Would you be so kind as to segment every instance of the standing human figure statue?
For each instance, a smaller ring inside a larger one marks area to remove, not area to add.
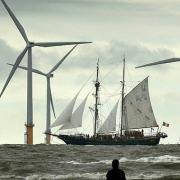
[[[112,162],[112,169],[107,172],[106,176],[107,180],[126,180],[125,174],[123,170],[119,169],[119,161],[116,159],[115,158]]]

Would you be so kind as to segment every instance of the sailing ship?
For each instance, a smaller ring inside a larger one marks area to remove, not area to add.
[[[99,60],[97,64],[96,75],[96,79],[94,83],[95,89],[94,98],[95,96],[95,101],[94,108],[90,108],[94,110],[94,131],[93,135],[78,133],[68,134],[62,133],[56,134],[51,133],[50,135],[54,136],[62,140],[67,144],[78,145],[155,145],[159,144],[161,138],[166,138],[168,135],[159,131],[159,127],[156,121],[152,108],[149,95],[148,84],[148,76],[142,81],[127,94],[125,95],[124,91],[125,83],[125,57],[123,60],[123,74],[121,94],[121,98],[117,101],[107,117],[104,122],[99,125],[99,108],[100,104],[99,97],[100,86],[101,86],[99,79]],[[80,91],[79,91],[64,110],[50,127],[53,128],[58,126],[61,133],[62,131],[69,129],[74,129],[82,127],[83,114],[88,96],[88,94],[84,99],[75,111],[74,108],[77,98],[79,95]],[[121,112],[118,124],[117,116],[118,108],[121,102]],[[146,135],[144,131],[150,128],[151,133]],[[157,131],[152,134],[152,130],[156,129]]]

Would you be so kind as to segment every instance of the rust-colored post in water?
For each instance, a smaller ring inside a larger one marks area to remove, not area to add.
[[[26,125],[28,124],[24,125],[26,126],[26,128],[27,142],[25,142],[29,145],[32,145],[33,143],[33,126],[35,125]]]

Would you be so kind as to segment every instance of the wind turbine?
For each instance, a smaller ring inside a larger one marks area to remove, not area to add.
[[[135,67],[136,68],[142,68],[143,67],[156,65],[160,64],[164,64],[169,63],[176,62],[180,61],[180,58],[171,58],[169,59],[163,60],[151,63],[139,66]]]
[[[55,119],[56,117],[54,107],[53,100],[52,96],[51,89],[50,81],[53,76],[53,72],[61,65],[70,53],[74,50],[77,45],[75,45],[59,62],[47,73],[45,73],[36,69],[32,69],[32,73],[33,72],[35,73],[43,76],[46,77],[47,83],[47,98],[46,115],[46,132],[45,130],[46,138],[46,144],[50,144],[50,137],[51,131],[50,127],[51,123],[51,114],[50,107],[51,105],[54,115]],[[28,68],[23,66],[18,66],[18,68],[20,68],[24,70],[28,70]],[[13,64],[9,64],[8,62],[8,65],[14,66]]]
[[[1,97],[9,83],[17,68],[27,51],[28,53],[27,72],[27,122],[26,126],[27,140],[27,144],[33,144],[33,125],[34,127],[33,120],[33,109],[32,90],[32,48],[36,46],[41,47],[50,47],[59,46],[70,45],[79,44],[92,43],[90,42],[33,42],[28,39],[24,29],[23,27],[13,13],[4,0],[1,0],[4,6],[8,12],[15,24],[26,43],[26,45],[22,52],[21,53],[17,58],[15,63],[13,67],[0,94],[0,98]]]

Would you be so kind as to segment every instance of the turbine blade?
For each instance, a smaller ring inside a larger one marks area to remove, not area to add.
[[[15,24],[22,36],[25,41],[28,42],[28,40],[27,36],[23,27],[15,16],[11,10],[5,2],[4,0],[1,0],[4,6],[8,12]]]
[[[54,72],[63,62],[71,52],[75,49],[77,45],[75,45],[62,59],[52,68],[48,74],[50,74]]]
[[[54,105],[52,96],[51,87],[52,86],[49,87],[50,91],[50,99],[51,105],[53,112],[55,120],[56,118],[56,117]]]
[[[36,46],[45,47],[62,46],[69,45],[82,44],[93,43],[91,42],[37,42],[33,44]]]
[[[28,48],[26,47],[18,57],[13,67],[12,68],[12,69],[9,75],[3,88],[0,94],[0,98],[1,97],[7,86],[15,72],[17,68],[24,56],[27,51]]]
[[[32,69],[32,72],[45,76],[46,76],[46,74],[38,70],[34,69]],[[28,70],[28,68],[23,66],[19,66],[17,67],[24,70]],[[15,65],[13,64],[7,63],[8,65],[13,66]]]
[[[180,58],[172,58],[164,60],[151,63],[139,66],[135,67],[135,68],[139,68],[143,67],[156,65],[160,64],[164,64],[169,63],[180,61]]]

